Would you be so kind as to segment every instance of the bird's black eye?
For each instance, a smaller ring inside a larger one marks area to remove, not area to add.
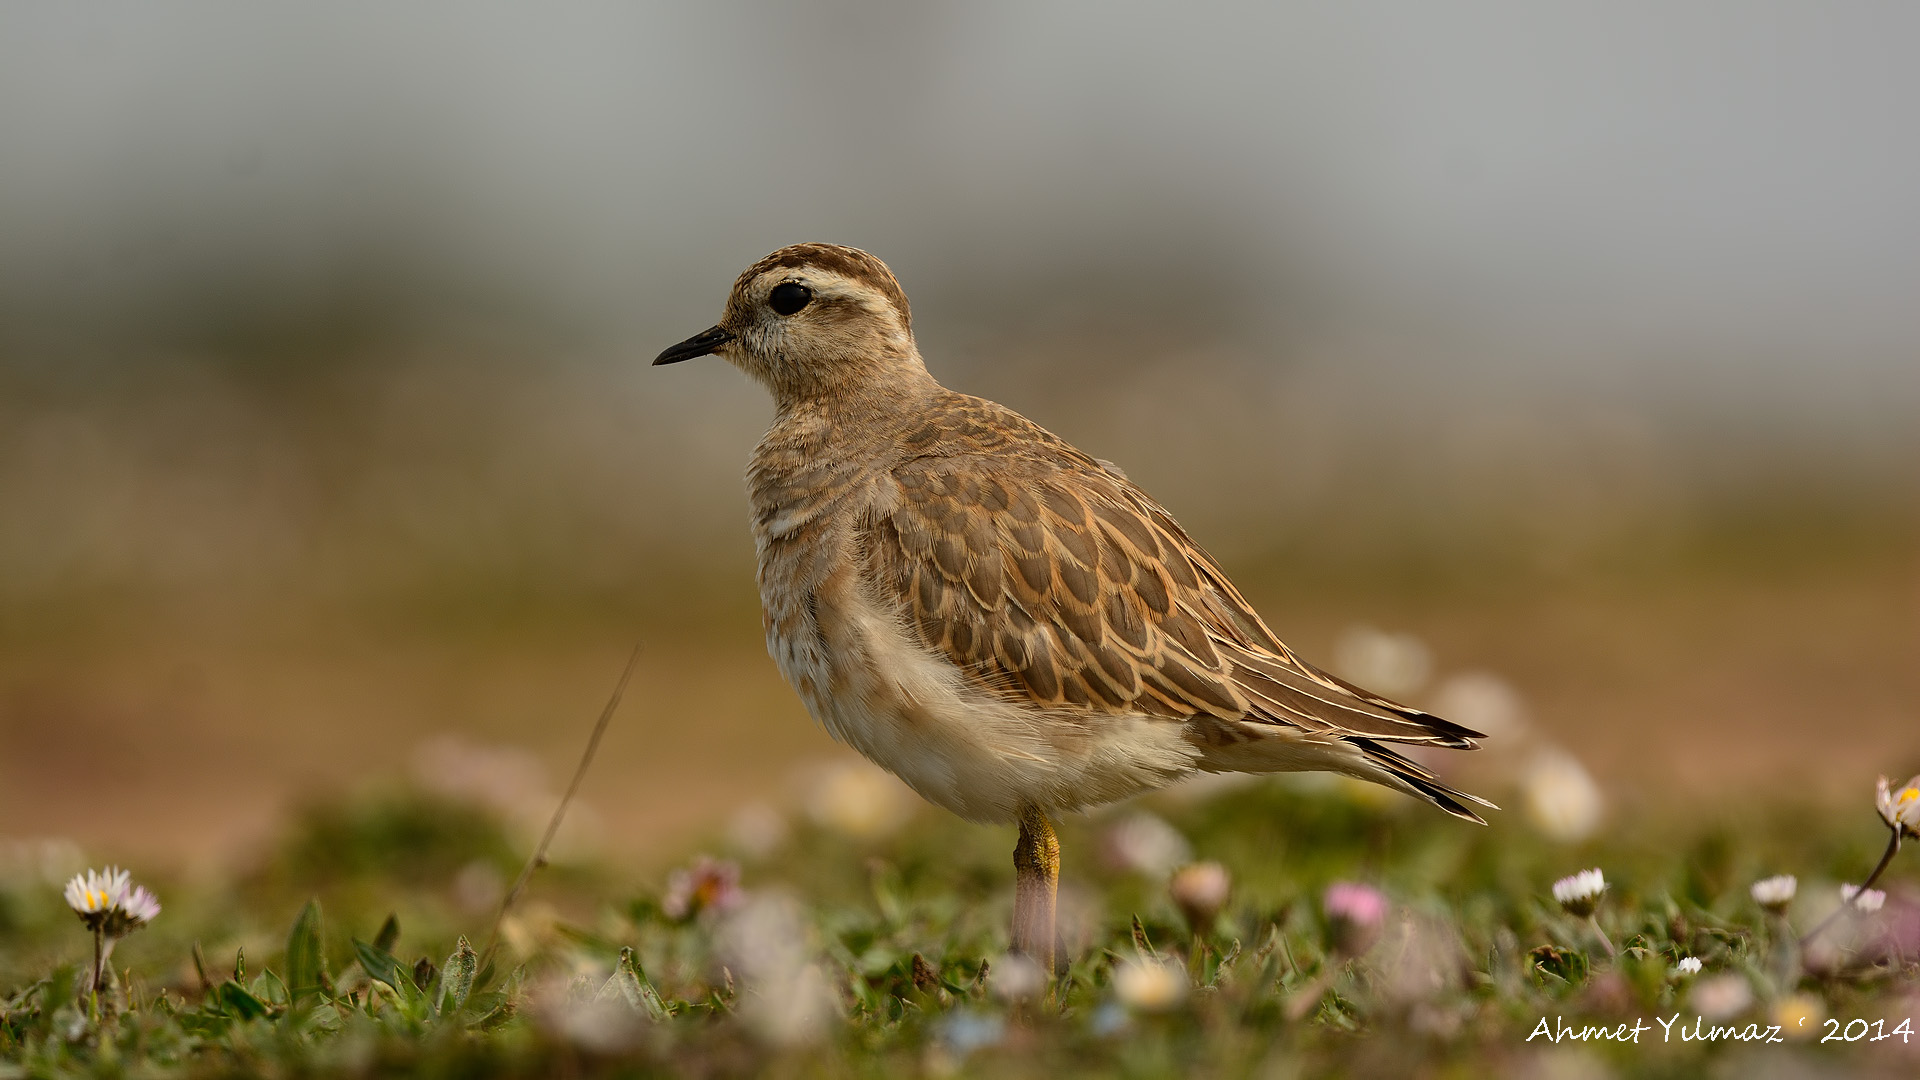
[[[768,302],[770,307],[778,314],[784,316],[793,315],[810,303],[813,297],[812,291],[805,285],[794,282],[782,282],[771,291]]]

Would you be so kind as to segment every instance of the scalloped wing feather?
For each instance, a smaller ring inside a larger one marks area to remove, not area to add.
[[[963,399],[907,439],[916,455],[896,467],[862,538],[875,585],[907,612],[920,639],[995,693],[1048,709],[1286,725],[1333,737],[1471,748],[1477,732],[1364,691],[1300,660],[1276,638],[1218,566],[1159,505],[1118,474],[1009,411],[976,399]]]

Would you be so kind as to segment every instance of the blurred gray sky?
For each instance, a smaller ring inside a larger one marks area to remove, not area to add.
[[[1375,341],[1347,349],[1444,378],[1646,381],[1653,389],[1912,404],[1920,378],[1920,116],[1920,7],[1902,3],[1378,3],[845,3],[817,4],[10,4],[0,8],[0,313],[16,343],[95,335],[191,341],[250,326],[493,318],[645,353],[711,319],[734,272],[767,249],[803,238],[858,243],[892,261],[935,330],[1048,317],[1054,304],[1175,326],[1205,322],[1242,341]]]

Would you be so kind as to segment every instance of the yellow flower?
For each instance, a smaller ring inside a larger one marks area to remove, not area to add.
[[[1138,1011],[1157,1012],[1173,1008],[1186,999],[1189,987],[1186,971],[1177,964],[1149,958],[1124,961],[1115,968],[1113,983],[1116,995],[1123,1004]]]
[[[1824,1003],[1818,998],[1804,993],[1795,993],[1777,1001],[1772,1010],[1772,1021],[1780,1026],[1785,1037],[1797,1039],[1809,1038],[1818,1033],[1826,1016]]]

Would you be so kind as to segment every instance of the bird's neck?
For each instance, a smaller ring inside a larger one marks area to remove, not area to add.
[[[756,504],[778,505],[786,500],[780,493],[808,477],[807,484],[823,483],[822,478],[887,460],[897,452],[901,434],[925,415],[932,400],[946,392],[930,377],[907,385],[892,380],[883,387],[846,388],[845,392],[809,395],[779,401],[774,420],[756,448],[750,469],[749,486],[754,489]]]
[[[844,438],[857,434],[887,437],[909,419],[920,414],[943,389],[926,369],[916,352],[907,356],[878,358],[840,368],[834,382],[775,387],[776,429],[793,423],[810,431],[831,432],[831,437]]]

